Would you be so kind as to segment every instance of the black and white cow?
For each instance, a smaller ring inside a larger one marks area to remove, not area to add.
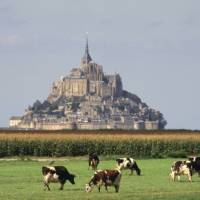
[[[191,162],[191,165],[192,173],[197,172],[199,177],[200,177],[200,157],[196,156],[192,156],[187,159]]]
[[[141,171],[136,162],[133,158],[127,157],[123,157],[125,158],[120,158],[116,159],[117,165],[118,168],[122,170],[125,169],[129,169],[131,170],[131,174],[133,174],[134,169],[135,170],[137,175],[140,175],[141,173]]]
[[[89,156],[88,163],[89,165],[88,170],[90,167],[94,170],[96,170],[98,165],[100,161],[98,155],[93,153],[94,154],[89,154]]]
[[[96,186],[97,186],[99,191],[99,193],[101,188],[104,184],[106,191],[108,191],[107,187],[110,186],[114,186],[115,188],[115,192],[117,192],[119,191],[121,176],[121,171],[117,169],[115,170],[99,170],[95,171],[95,172],[88,184],[87,183],[85,188],[86,192],[91,192],[95,185]]]
[[[191,180],[192,182],[192,170],[191,161],[187,161],[183,160],[185,161],[178,161],[174,162],[172,166],[171,167],[171,171],[170,175],[173,181],[175,181],[175,180],[177,176],[179,181],[180,180],[180,176],[183,175],[187,175],[190,182]]]
[[[72,184],[75,184],[74,177],[75,179],[75,175],[69,173],[67,169],[63,166],[43,166],[42,168],[42,172],[44,180],[44,187],[47,187],[49,191],[50,189],[49,185],[51,181],[52,182],[59,182],[61,185],[60,190],[63,190],[64,185],[67,180]]]

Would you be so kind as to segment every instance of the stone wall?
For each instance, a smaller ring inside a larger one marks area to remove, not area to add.
[[[87,94],[88,92],[88,83],[87,79],[74,79],[68,78],[70,79],[65,79],[64,83],[63,84],[63,95],[68,96],[83,96]]]

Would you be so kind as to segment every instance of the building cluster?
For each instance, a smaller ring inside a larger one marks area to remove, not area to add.
[[[148,130],[157,129],[163,129],[167,123],[160,112],[148,107],[145,103],[143,103],[139,97],[123,89],[122,81],[119,74],[109,75],[105,75],[103,71],[103,67],[93,62],[89,53],[88,42],[87,40],[84,55],[81,60],[80,66],[72,69],[69,75],[65,76],[54,82],[50,93],[48,97],[44,102],[36,101],[33,105],[27,108],[24,115],[20,117],[11,117],[10,122],[10,127],[20,128],[21,129],[45,129],[49,130],[72,129],[150,129]]]

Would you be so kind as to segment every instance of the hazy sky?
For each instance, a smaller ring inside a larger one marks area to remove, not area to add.
[[[168,122],[167,128],[179,128],[200,129],[200,47],[200,0],[194,0],[0,0],[0,126],[8,126],[9,118],[14,115],[22,115],[27,107],[38,99],[42,101],[47,97],[53,81],[64,75],[68,74],[71,68],[78,66],[84,52],[85,40],[85,33],[89,31],[89,41],[90,53],[94,61],[103,66],[106,73],[121,73],[124,88],[137,95],[150,106],[161,111]]]

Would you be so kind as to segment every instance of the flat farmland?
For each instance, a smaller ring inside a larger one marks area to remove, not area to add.
[[[195,173],[193,176],[193,181],[189,183],[187,177],[182,176],[181,181],[173,182],[170,180],[169,173],[171,164],[176,160],[174,159],[142,159],[137,161],[142,171],[142,176],[130,175],[130,171],[127,170],[122,172],[122,178],[119,193],[115,193],[113,187],[109,187],[107,193],[103,187],[102,188],[100,194],[96,188],[90,193],[84,192],[85,185],[93,174],[93,170],[88,170],[88,165],[86,157],[73,157],[75,158],[54,159],[54,165],[64,165],[72,173],[76,174],[76,184],[72,185],[68,182],[66,183],[63,191],[59,191],[59,183],[52,183],[50,186],[52,191],[44,191],[41,171],[41,167],[48,164],[53,160],[35,161],[31,160],[27,161],[22,161],[18,160],[14,161],[10,161],[0,160],[0,199],[13,200],[60,200],[67,199],[71,200],[76,199],[83,200],[93,199],[97,200],[102,199],[121,199],[148,200],[172,200],[199,200],[200,190],[199,191],[200,183],[200,179]],[[98,169],[111,169],[115,168],[116,164],[114,159],[110,160],[105,160],[100,157],[101,161]]]

